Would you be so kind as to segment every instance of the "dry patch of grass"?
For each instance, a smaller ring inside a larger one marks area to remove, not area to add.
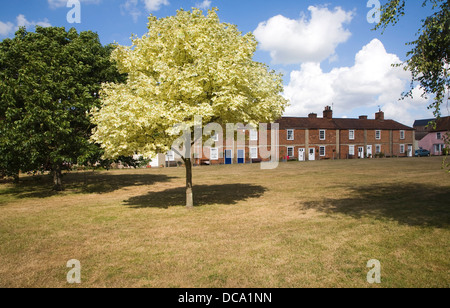
[[[260,170],[259,165],[202,167],[194,169],[195,198],[197,207],[191,211],[184,209],[184,169],[130,170],[90,173],[71,173],[65,177],[66,191],[55,194],[49,188],[48,177],[24,178],[20,184],[0,183],[0,287],[74,287],[66,282],[66,261],[77,258],[82,264],[82,287],[368,287],[366,262],[371,259],[379,259],[382,266],[382,287],[450,287],[450,262],[448,258],[450,237],[450,177],[440,169],[440,158],[420,159],[393,159],[291,163],[282,164],[275,170]]]

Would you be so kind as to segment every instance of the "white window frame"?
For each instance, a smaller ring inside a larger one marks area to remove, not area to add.
[[[290,157],[288,158],[295,157],[295,147],[287,147],[287,156]],[[292,155],[289,155],[289,151],[292,151]]]
[[[293,129],[288,129],[287,132],[287,140],[290,141],[294,141],[295,139],[295,134],[294,136],[295,130]],[[291,136],[290,138],[290,134],[291,132]]]
[[[400,130],[400,140],[405,140],[405,130]]]
[[[168,151],[166,155],[166,161],[171,162],[175,161],[175,152],[173,151]]]
[[[219,149],[217,148],[210,148],[210,160],[215,161],[219,160]],[[215,153],[213,156],[214,151]]]
[[[258,147],[250,147],[250,155],[251,159],[257,159],[259,158]]]
[[[437,140],[441,140],[442,139],[442,135],[441,132],[437,132],[436,136]]]
[[[349,130],[349,140],[355,140],[355,130]]]
[[[406,152],[406,148],[405,144],[400,144],[400,154],[405,154]]]
[[[258,131],[254,129],[251,129],[249,135],[250,133],[250,141],[258,141]]]
[[[381,140],[381,134],[382,134],[381,130],[376,130],[375,133],[375,139],[377,140]]]
[[[380,144],[376,144],[378,145],[375,145],[375,154],[380,154],[382,151],[382,146]]]
[[[350,155],[354,156],[355,154],[355,146],[353,145],[349,145],[349,155]]]
[[[215,132],[215,133],[211,135],[211,139],[215,142],[218,142],[219,140],[219,134]]]
[[[319,153],[320,157],[325,157],[326,155],[326,146],[320,146],[319,149]],[[323,148],[323,154],[321,153],[322,151]]]
[[[325,141],[326,139],[326,130],[319,130],[319,138],[321,141]],[[323,132],[323,138],[322,138],[321,134],[322,135]]]

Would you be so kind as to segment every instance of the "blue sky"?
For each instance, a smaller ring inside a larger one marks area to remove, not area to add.
[[[408,1],[408,13],[400,23],[383,34],[379,31],[372,31],[374,24],[368,23],[367,16],[372,7],[368,7],[368,0],[337,1],[333,0],[296,0],[278,1],[234,0],[81,0],[81,23],[70,24],[67,20],[67,0],[0,0],[0,40],[13,36],[18,26],[26,26],[31,32],[35,25],[74,27],[79,31],[90,30],[97,32],[103,44],[115,42],[129,46],[131,33],[141,36],[146,32],[147,16],[151,13],[158,17],[173,15],[181,8],[201,7],[205,8],[218,7],[221,21],[236,24],[243,33],[253,32],[260,43],[255,60],[266,63],[272,68],[284,74],[285,96],[292,102],[285,115],[306,117],[309,112],[321,113],[325,105],[333,105],[336,117],[355,117],[366,115],[373,118],[380,105],[387,117],[411,126],[415,119],[432,117],[432,113],[426,108],[430,101],[420,98],[420,89],[415,89],[416,100],[398,101],[400,95],[409,85],[409,73],[393,68],[390,64],[403,61],[409,48],[405,43],[414,39],[422,18],[427,16],[427,10],[421,7],[422,1]]]

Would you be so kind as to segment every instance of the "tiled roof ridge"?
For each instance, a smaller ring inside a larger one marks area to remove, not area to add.
[[[288,126],[293,126],[290,128],[303,128],[305,129],[310,128],[317,129],[321,128],[326,129],[385,129],[389,130],[392,129],[413,130],[415,129],[400,123],[394,120],[388,119],[384,120],[370,119],[344,118],[335,118],[331,119],[323,118],[297,117],[283,117],[276,122],[283,126],[287,126],[283,128],[288,128]]]

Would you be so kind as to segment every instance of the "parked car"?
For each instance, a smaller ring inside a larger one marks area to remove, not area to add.
[[[415,155],[416,157],[420,157],[431,156],[431,154],[428,150],[420,149],[415,151]]]

